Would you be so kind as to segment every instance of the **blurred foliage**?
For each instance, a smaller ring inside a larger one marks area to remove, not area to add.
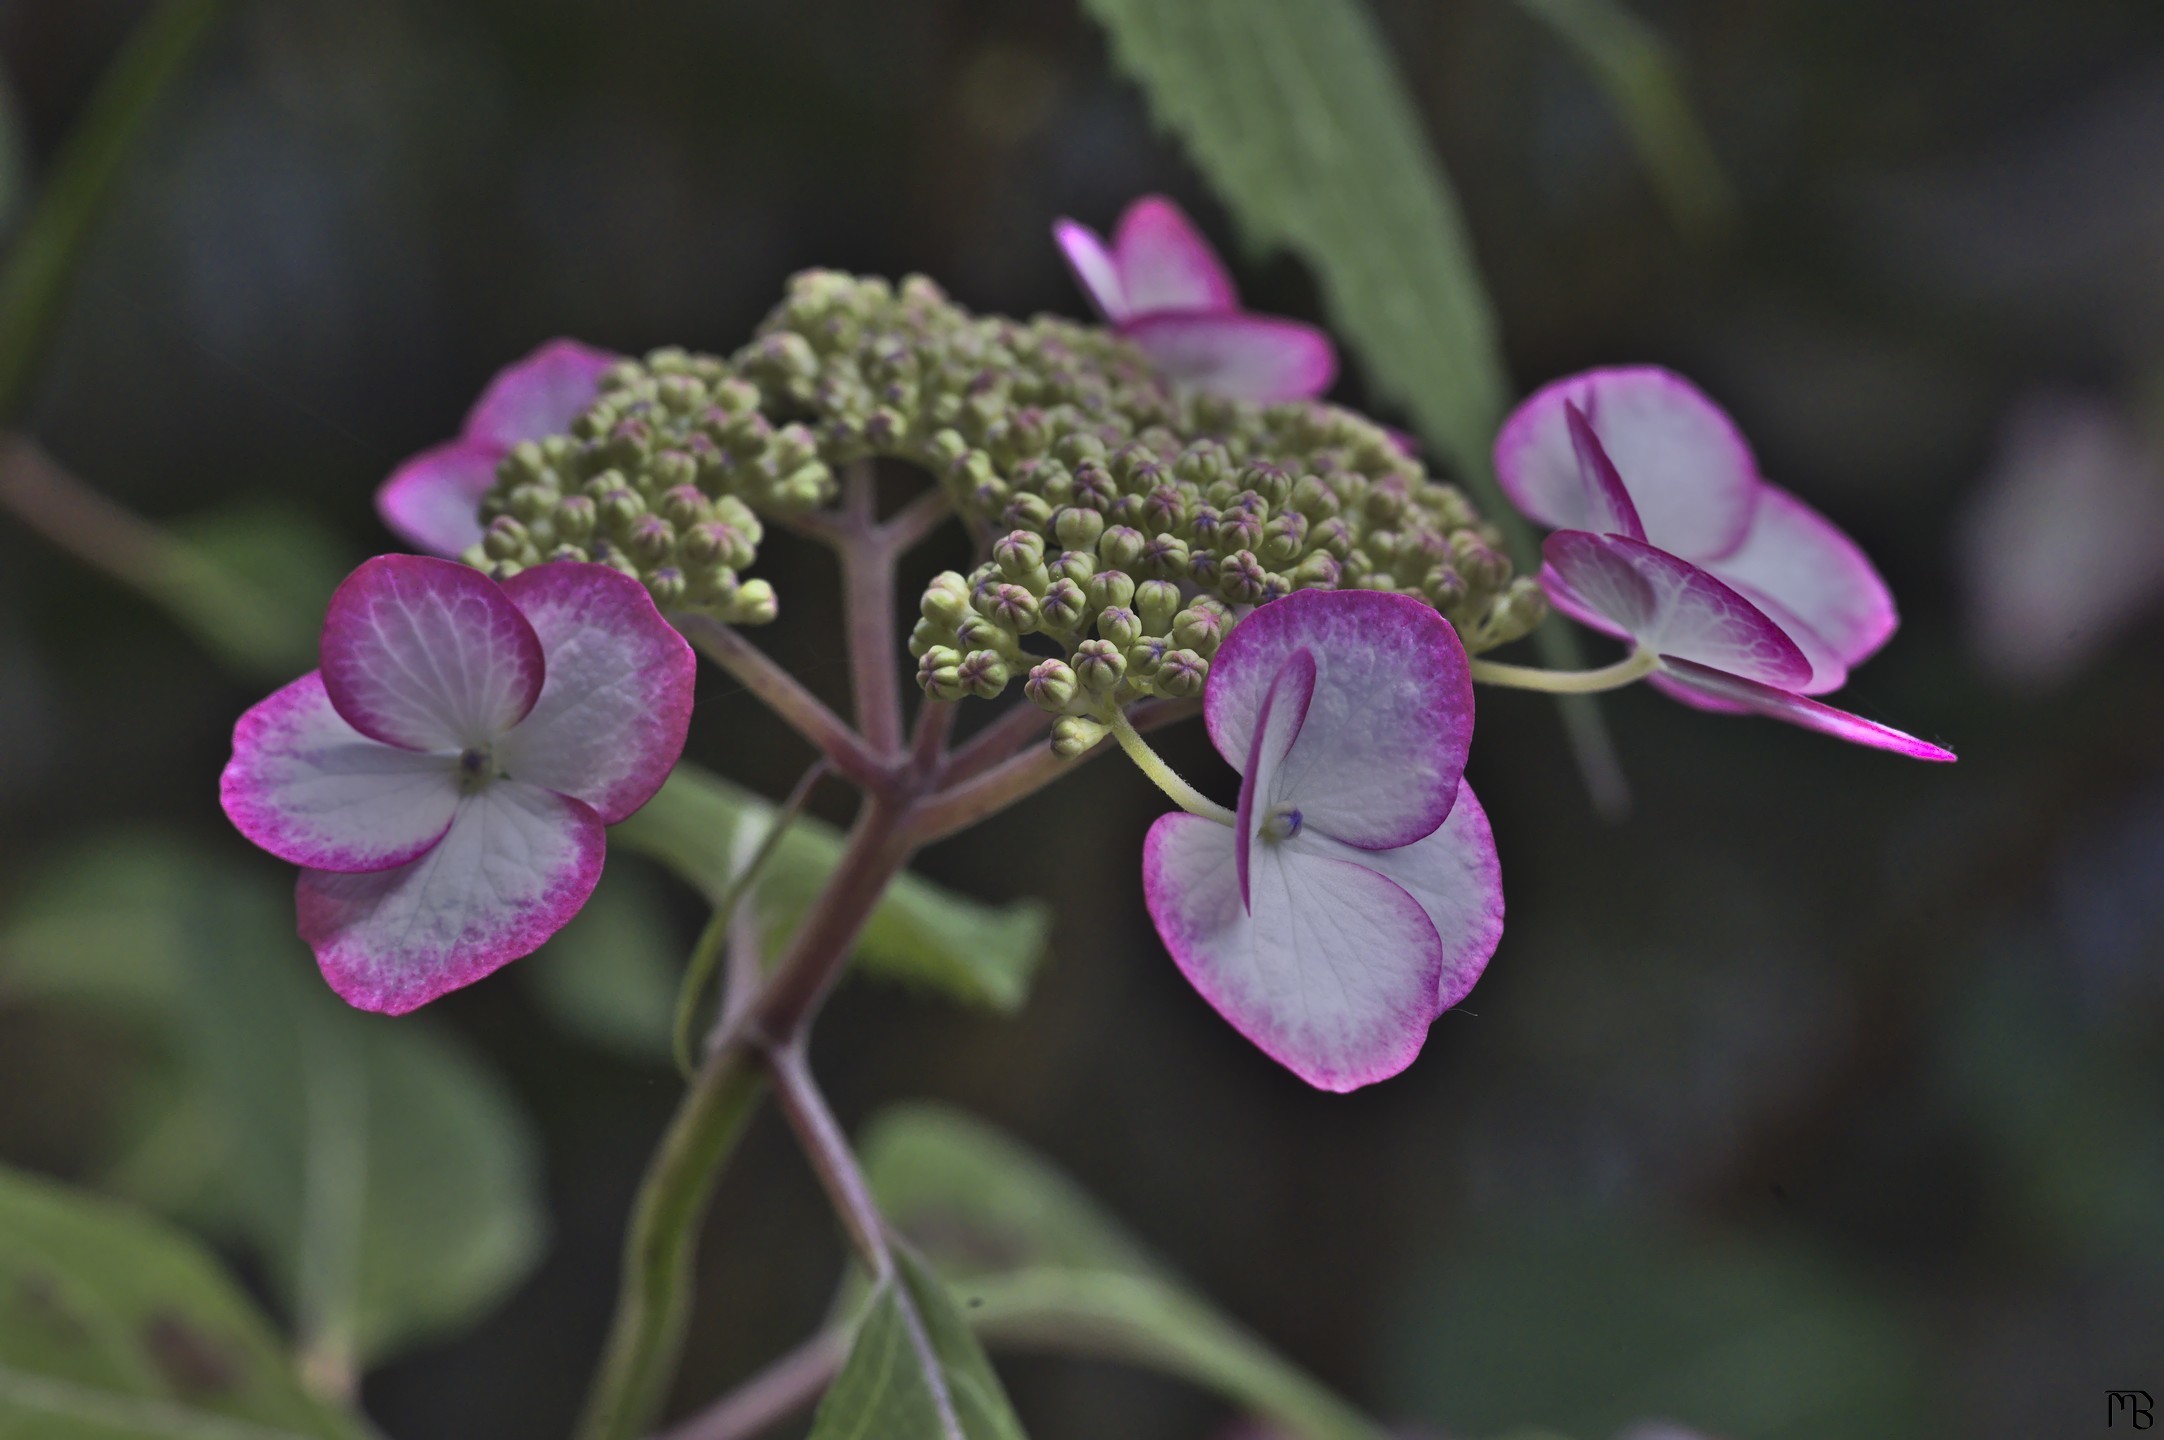
[[[536,1188],[534,1141],[523,1113],[461,1041],[439,1026],[389,1021],[349,1009],[322,986],[291,926],[289,892],[264,869],[155,833],[109,833],[49,862],[0,936],[0,993],[13,1000],[86,1007],[124,1020],[146,1043],[155,1066],[108,1164],[114,1186],[210,1230],[242,1240],[268,1263],[307,1348],[348,1369],[469,1323],[497,1302],[534,1264],[546,1225]]]
[[[518,970],[544,1011],[567,1033],[636,1062],[666,1062],[670,1055],[670,1028],[676,1004],[684,941],[670,921],[663,883],[648,863],[633,853],[611,856],[591,899],[572,921]]]
[[[859,943],[858,964],[869,974],[937,990],[962,1002],[1009,1014],[1021,1007],[1046,944],[1049,920],[1042,906],[1031,902],[988,907],[906,873],[894,883],[872,916]],[[680,765],[648,805],[613,831],[615,841],[659,860],[716,904],[726,896],[737,865],[745,863],[736,843],[740,827],[751,823],[763,837],[773,822],[774,807],[743,788],[688,763]],[[789,827],[761,875],[756,902],[769,956],[818,896],[842,852],[842,833],[818,820],[801,819]]]
[[[1900,1316],[1844,1282],[1834,1267],[1776,1244],[1695,1240],[1648,1227],[1574,1217],[1524,1218],[1453,1237],[1449,1258],[1427,1283],[1413,1313],[1401,1316],[1390,1343],[1395,1393],[1406,1407],[1484,1434],[1531,1422],[1576,1435],[1605,1435],[1649,1414],[1680,1414],[1708,1430],[1768,1440],[1813,1440],[1833,1434],[1863,1440],[1900,1440],[1927,1432],[1919,1357]]]
[[[889,1220],[925,1250],[965,1297],[978,1332],[1012,1345],[1100,1356],[1190,1380],[1272,1423],[1295,1440],[1384,1440],[1383,1433],[1167,1272],[1067,1179],[1028,1151],[956,1111],[922,1105],[896,1107],[875,1120],[862,1146],[867,1177]]]
[[[1668,46],[1655,31],[1628,8],[1611,0],[1519,0],[1520,5],[1549,27],[1578,54],[1627,125],[1633,141],[1678,225],[1694,240],[1706,241],[1734,222],[1736,201],[1710,142],[1687,101],[1683,77]]]
[[[192,1239],[114,1202],[0,1168],[0,1430],[40,1440],[166,1440],[177,1436],[272,1440],[363,1440],[372,1431],[302,1392],[278,1340],[249,1302]]]

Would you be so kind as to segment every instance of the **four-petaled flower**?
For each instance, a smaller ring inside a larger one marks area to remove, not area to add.
[[[334,991],[359,1008],[401,1014],[535,950],[584,905],[603,867],[604,826],[626,818],[657,791],[683,749],[691,710],[695,657],[636,581],[603,565],[560,561],[528,569],[500,585],[471,567],[427,557],[381,556],[362,564],[333,595],[324,626],[320,669],[281,689],[242,716],[220,787],[225,813],[252,842],[303,868],[298,884],[299,926]]]
[[[1056,222],[1053,233],[1074,275],[1103,318],[1177,380],[1230,397],[1263,403],[1310,398],[1325,392],[1336,378],[1337,360],[1333,344],[1321,330],[1300,321],[1242,311],[1231,277],[1209,244],[1175,203],[1161,196],[1146,196],[1132,203],[1120,218],[1109,246],[1091,229],[1067,218]]]
[[[497,374],[468,413],[459,437],[410,457],[378,490],[375,502],[381,519],[399,538],[428,553],[455,558],[483,539],[478,504],[495,482],[498,465],[518,443],[562,432],[594,402],[599,379],[621,358],[568,338],[547,342]]]
[[[1212,743],[1243,776],[1234,826],[1185,812],[1163,816],[1150,830],[1143,855],[1146,902],[1160,935],[1186,977],[1234,1027],[1312,1086],[1343,1092],[1396,1074],[1417,1056],[1432,1020],[1468,993],[1498,944],[1504,916],[1499,871],[1489,824],[1462,773],[1474,724],[1468,662],[1455,631],[1433,609],[1410,597],[1386,593],[1301,591],[1257,608],[1233,628],[1214,661],[1203,701]]]
[[[1727,416],[1689,382],[1656,367],[1594,370],[1550,384],[1518,407],[1497,436],[1494,461],[1504,489],[1524,513],[1557,529],[1545,542],[1542,585],[1559,610],[1659,657],[1650,683],[1680,701],[1706,710],[1756,713],[1918,759],[1953,760],[1943,748],[1810,699],[1841,687],[1851,669],[1882,646],[1898,624],[1891,596],[1872,564],[1843,532],[1790,493],[1761,479],[1747,443]]]

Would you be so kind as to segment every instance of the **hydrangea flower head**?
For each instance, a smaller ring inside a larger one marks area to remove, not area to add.
[[[1311,1085],[1342,1092],[1397,1074],[1417,1056],[1432,1020],[1468,993],[1499,942],[1503,912],[1498,865],[1488,821],[1462,775],[1474,721],[1467,659],[1451,625],[1418,599],[1385,593],[1302,591],[1260,607],[1235,626],[1220,648],[1203,699],[1212,744],[1243,776],[1235,825],[1181,812],[1164,816],[1151,828],[1144,852],[1145,898],[1159,933],[1185,976],[1234,1027]]]
[[[1650,683],[1688,705],[1721,712],[1753,712],[1919,759],[1952,760],[1949,751],[1810,699],[1843,686],[1851,668],[1881,648],[1899,623],[1889,590],[1868,559],[1843,532],[1790,493],[1761,479],[1748,445],[1728,417],[1690,383],[1664,369],[1637,367],[1594,371],[1551,384],[1531,397],[1506,421],[1494,447],[1497,472],[1506,493],[1532,518],[1557,528],[1544,545],[1543,587],[1554,606],[1582,623],[1627,640],[1661,658]]]
[[[1076,279],[1104,319],[1172,375],[1191,384],[1229,397],[1265,403],[1311,398],[1329,389],[1338,368],[1334,349],[1326,334],[1301,322],[1242,311],[1230,274],[1188,217],[1168,198],[1152,195],[1136,200],[1121,216],[1109,245],[1091,229],[1066,218],[1055,223],[1054,235]]]
[[[322,667],[261,701],[239,720],[220,792],[225,812],[250,841],[303,869],[298,884],[299,927],[334,991],[361,1009],[402,1014],[536,949],[583,906],[602,870],[605,825],[625,819],[657,791],[681,752],[689,724],[695,658],[637,581],[601,565],[558,562],[529,569],[501,584],[464,565],[426,557],[381,556],[362,564],[332,597],[322,637]]]
[[[379,488],[376,499],[379,515],[394,533],[424,552],[455,559],[484,539],[479,502],[496,483],[498,466],[518,443],[562,432],[593,403],[601,378],[620,358],[568,338],[549,341],[497,374],[470,411],[457,438],[411,457]]]

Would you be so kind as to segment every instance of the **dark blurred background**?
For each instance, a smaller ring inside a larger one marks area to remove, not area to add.
[[[1772,475],[1849,528],[1884,567],[1906,623],[1843,701],[1961,752],[1944,770],[1626,692],[1603,705],[1637,798],[1621,824],[1596,820],[1547,702],[1487,695],[1471,774],[1497,824],[1513,918],[1492,970],[1405,1077],[1346,1099],[1309,1092],[1238,1038],[1178,979],[1143,914],[1137,846],[1161,799],[1117,760],[924,857],[925,871],[970,894],[1050,900],[1056,948],[1024,1012],[1004,1021],[866,980],[845,988],[822,1025],[816,1057],[847,1123],[900,1096],[945,1099],[1006,1128],[1059,1163],[1235,1314],[1374,1413],[1476,1437],[1531,1423],[1590,1438],[1654,1414],[1740,1437],[2087,1435],[2107,1387],[2164,1388],[2164,170],[2164,11],[2147,1],[1636,0],[1670,42],[1739,204],[1730,229],[1685,237],[1586,71],[1511,0],[1378,7],[1462,196],[1520,386],[1593,364],[1658,360],[1692,375],[1736,414]],[[1061,213],[1103,226],[1138,192],[1172,192],[1232,251],[1231,227],[1072,4],[284,0],[235,6],[125,172],[36,390],[28,427],[75,475],[154,519],[242,506],[305,511],[325,532],[324,584],[389,541],[370,492],[401,456],[447,436],[493,370],[556,333],[620,349],[738,346],[797,267],[928,273],[980,310],[1084,312],[1046,233]],[[21,905],[48,856],[147,820],[278,876],[223,825],[213,791],[233,717],[256,697],[159,613],[15,527],[0,523],[0,905]],[[369,1379],[370,1411],[401,1440],[562,1435],[605,1321],[630,1189],[678,1090],[670,1069],[567,1036],[509,974],[434,1007],[497,1065],[538,1124],[552,1234],[540,1269],[467,1336],[408,1354]],[[818,1323],[841,1265],[841,1242],[779,1122],[762,1116],[714,1207],[679,1409],[714,1395]],[[96,1182],[130,1051],[100,1024],[0,997],[0,1158]],[[117,0],[5,0],[0,48],[29,174],[40,173],[142,6]],[[1169,1382],[1085,1361],[1022,1357],[1002,1367],[1038,1440],[1206,1436],[1229,1419],[1217,1402]],[[752,702],[709,673],[691,754],[771,796],[807,758]],[[779,542],[765,559],[786,617],[762,638],[832,697],[845,689],[823,561]],[[1315,315],[1311,280],[1284,257],[1246,257],[1239,276],[1254,308]],[[652,877],[679,945],[698,921],[689,896]],[[1176,763],[1209,764],[1199,728],[1166,742]]]

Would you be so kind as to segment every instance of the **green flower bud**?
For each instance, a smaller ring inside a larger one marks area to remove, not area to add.
[[[1083,583],[1085,597],[1091,609],[1099,611],[1114,607],[1123,607],[1131,603],[1135,590],[1135,583],[1125,572],[1107,569],[1099,571],[1088,577]]]
[[[1149,635],[1141,638],[1128,647],[1126,654],[1128,679],[1138,683],[1153,682],[1165,658],[1174,648],[1169,637],[1161,635]]]
[[[927,619],[951,628],[971,611],[969,584],[963,577],[953,570],[937,574],[928,585],[920,602],[921,613]]]
[[[1016,530],[998,540],[992,547],[993,560],[1005,577],[1011,581],[1020,581],[1024,576],[1043,571],[1044,542],[1041,536],[1024,530]]]
[[[1093,551],[1105,529],[1105,518],[1096,510],[1071,506],[1058,512],[1053,521],[1054,533],[1059,543],[1069,551]]]
[[[1182,611],[1175,617],[1171,634],[1177,644],[1207,657],[1213,657],[1227,627],[1227,622],[1221,614],[1212,610],[1201,610],[1191,607]]]
[[[754,625],[771,623],[778,613],[778,599],[769,582],[762,579],[744,581],[738,589],[733,605],[723,618],[736,625]]]
[[[1287,511],[1277,515],[1264,527],[1258,553],[1265,561],[1281,564],[1294,560],[1302,554],[1307,538],[1308,518],[1297,511]]]
[[[1200,521],[1203,513],[1191,504],[1189,495],[1170,485],[1160,485],[1146,495],[1143,506],[1143,516],[1146,527],[1154,534],[1170,534]]]
[[[1048,630],[1071,631],[1084,624],[1089,613],[1087,602],[1081,586],[1071,579],[1061,578],[1052,583],[1038,602],[1042,626]]]
[[[1510,562],[1471,531],[1460,531],[1452,536],[1451,546],[1454,558],[1454,567],[1472,588],[1484,591],[1497,590],[1509,582],[1511,571]]]
[[[525,527],[512,515],[500,515],[488,525],[481,543],[484,554],[492,561],[515,560],[529,547],[529,537]]]
[[[645,584],[657,608],[665,613],[680,606],[686,597],[687,583],[682,571],[672,566],[665,566],[654,571],[646,577]]]
[[[647,515],[635,521],[624,538],[625,550],[644,567],[657,566],[674,558],[677,537],[668,521],[657,515]]]
[[[1143,637],[1142,619],[1124,605],[1109,605],[1097,612],[1097,633],[1123,650]]]
[[[1070,760],[1078,758],[1101,742],[1110,731],[1105,723],[1084,716],[1065,716],[1055,722],[1052,728],[1050,740],[1052,751],[1062,759]]]
[[[600,502],[600,515],[604,524],[619,534],[626,534],[646,513],[646,506],[639,494],[625,486],[608,493]]]
[[[1188,544],[1176,536],[1159,535],[1146,542],[1138,563],[1143,572],[1157,579],[1183,579],[1189,571]]]
[[[554,486],[541,483],[529,483],[516,486],[508,495],[508,512],[521,521],[530,524],[550,512],[558,501],[559,495]]]
[[[977,607],[980,614],[1003,630],[1016,635],[1031,633],[1038,629],[1041,617],[1036,597],[1019,585],[1001,584],[980,592]]]
[[[928,696],[936,700],[951,701],[959,700],[967,692],[958,672],[964,656],[958,651],[948,646],[933,646],[920,657],[917,679],[920,686]]]
[[[1048,527],[1053,507],[1043,496],[1032,494],[1018,494],[1010,500],[1002,517],[1004,523],[1015,528],[1041,532]]]
[[[1068,550],[1060,552],[1048,569],[1053,582],[1064,578],[1084,587],[1096,572],[1096,561],[1093,551]]]
[[[1125,525],[1116,525],[1106,530],[1100,538],[1097,549],[1100,559],[1108,569],[1118,571],[1132,571],[1140,561],[1147,539],[1140,531]]]
[[[564,497],[557,502],[552,518],[557,535],[565,542],[576,544],[591,535],[598,517],[598,508],[591,497],[582,493]]]
[[[1125,676],[1127,663],[1124,651],[1116,642],[1104,639],[1084,640],[1075,650],[1073,658],[1073,671],[1081,686],[1092,694],[1103,695],[1113,691]]]
[[[1146,580],[1136,587],[1133,608],[1146,632],[1160,635],[1168,629],[1173,616],[1184,607],[1182,594],[1178,585],[1162,579]]]
[[[957,670],[958,683],[969,693],[985,699],[994,698],[1002,692],[1010,678],[1009,666],[1003,656],[993,650],[977,650],[966,654]]]
[[[913,625],[907,644],[911,656],[920,658],[932,648],[941,645],[952,645],[954,638],[952,630],[928,619],[920,619]]]
[[[1218,568],[1217,587],[1226,600],[1236,604],[1256,604],[1262,599],[1267,577],[1266,569],[1252,552],[1242,550],[1225,558]]]
[[[1077,674],[1067,663],[1058,659],[1045,659],[1031,669],[1024,686],[1026,696],[1041,708],[1056,714],[1062,712],[1075,698],[1078,688]]]
[[[1469,588],[1463,578],[1450,565],[1438,565],[1429,570],[1423,580],[1421,588],[1425,597],[1439,608],[1447,611],[1458,604],[1466,597]]]
[[[1294,485],[1290,499],[1292,510],[1311,522],[1320,522],[1334,518],[1341,509],[1339,497],[1329,484],[1316,475],[1308,474],[1300,477]]]
[[[1202,693],[1209,671],[1209,662],[1191,649],[1173,649],[1164,655],[1152,678],[1153,687],[1160,696],[1177,699],[1191,698]]]

